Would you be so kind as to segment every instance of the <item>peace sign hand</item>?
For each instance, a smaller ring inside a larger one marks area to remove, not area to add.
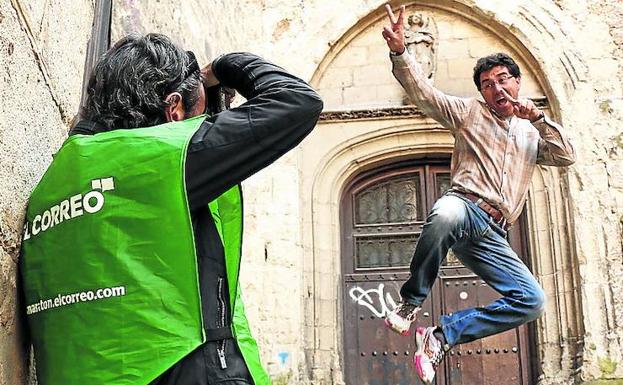
[[[404,28],[403,24],[405,5],[401,6],[397,19],[388,3],[385,6],[390,22],[390,27],[384,26],[382,34],[390,50],[399,54],[403,53],[405,49]]]

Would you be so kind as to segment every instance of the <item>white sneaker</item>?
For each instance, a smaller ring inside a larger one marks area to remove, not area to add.
[[[417,370],[417,373],[421,380],[426,384],[432,383],[435,373],[445,354],[442,344],[434,335],[433,333],[436,327],[418,327],[416,330],[415,340],[416,346],[416,351],[414,355],[414,364]]]
[[[422,309],[419,306],[402,302],[392,311],[388,314],[385,320],[385,323],[387,327],[400,334],[406,336],[410,335],[410,326],[416,319],[417,313]]]

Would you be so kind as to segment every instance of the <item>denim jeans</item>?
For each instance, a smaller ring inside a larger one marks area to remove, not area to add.
[[[545,299],[544,292],[532,274],[511,248],[506,238],[506,232],[495,223],[491,217],[467,199],[448,191],[435,204],[426,220],[410,265],[411,276],[400,289],[403,301],[420,306],[426,298],[437,276],[439,268],[450,247],[462,263],[503,296],[484,307],[469,308],[441,316],[440,325],[446,338],[448,345],[452,346],[471,341],[508,330],[538,318],[543,312]]]

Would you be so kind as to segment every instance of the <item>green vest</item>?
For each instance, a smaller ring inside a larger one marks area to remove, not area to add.
[[[185,186],[184,170],[187,145],[204,118],[198,118],[141,129],[119,130],[87,136],[77,134],[67,139],[30,197],[20,261],[28,320],[37,364],[37,375],[40,385],[143,385],[150,382],[205,341],[199,291],[196,251]],[[236,186],[208,204],[223,243],[231,306],[233,332],[256,385],[271,384],[261,365],[256,343],[250,332],[241,300],[238,279],[241,251],[242,227],[241,189]]]

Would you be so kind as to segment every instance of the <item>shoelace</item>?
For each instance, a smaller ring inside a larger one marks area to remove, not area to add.
[[[411,305],[408,305],[402,304],[401,307],[397,313],[398,313],[398,315],[405,319],[409,321],[411,321],[415,318],[417,311],[418,308]]]
[[[430,357],[430,361],[435,371],[443,359],[445,352],[441,346],[436,350],[431,347],[432,342],[430,338],[436,338],[431,334],[425,343],[425,347],[424,351],[427,356]],[[440,344],[439,342],[436,343]]]
[[[441,362],[444,356],[444,351],[440,349],[434,354],[431,360],[432,366],[433,364],[434,369],[438,369],[437,368]]]

